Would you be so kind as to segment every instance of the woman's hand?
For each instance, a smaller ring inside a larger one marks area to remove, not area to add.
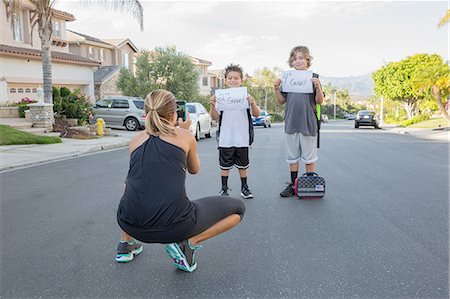
[[[179,118],[178,121],[178,125],[179,127],[184,129],[189,130],[191,123],[190,116],[188,111],[186,111],[186,119],[184,122],[182,118]]]

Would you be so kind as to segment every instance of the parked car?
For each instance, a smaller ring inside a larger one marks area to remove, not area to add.
[[[122,96],[115,96],[102,99],[94,105],[95,119],[101,118],[105,121],[105,125],[109,127],[116,126],[124,127],[130,131],[134,131],[145,126],[144,100],[142,98]]]
[[[210,115],[206,109],[201,103],[195,102],[190,102],[186,104],[189,115],[191,120],[191,124],[189,129],[195,136],[198,141],[203,134],[206,138],[211,138],[212,128],[212,119]]]
[[[328,121],[328,116],[324,114],[322,114],[321,117],[321,121],[325,123],[329,122]]]
[[[359,128],[359,126],[374,126],[375,130],[379,128],[378,123],[378,118],[374,111],[366,110],[359,110],[356,116],[355,123],[355,128]]]
[[[269,127],[271,127],[271,116],[264,110],[260,110],[260,112],[259,117],[253,117],[252,115],[252,122],[253,126],[263,126],[264,128]]]
[[[356,115],[352,113],[345,113],[344,116],[347,120],[354,120],[356,119]]]

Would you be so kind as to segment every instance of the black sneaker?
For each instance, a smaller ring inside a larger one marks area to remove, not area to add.
[[[251,198],[253,198],[253,196],[251,192],[248,187],[249,186],[244,186],[241,190],[241,196],[246,199]]]
[[[280,194],[281,197],[290,197],[294,196],[295,192],[294,191],[293,185],[291,182]]]
[[[135,240],[131,241],[120,241],[117,248],[116,261],[122,263],[129,262],[133,260],[134,256],[136,256],[142,252],[143,248],[143,247],[140,243]]]
[[[232,190],[227,187],[222,187],[221,191],[219,192],[219,196],[229,196],[228,190],[230,190],[230,191]]]

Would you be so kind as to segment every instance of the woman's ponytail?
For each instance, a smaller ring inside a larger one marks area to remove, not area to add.
[[[151,135],[159,136],[162,135],[175,135],[175,130],[171,122],[171,118],[176,111],[176,104],[174,95],[170,92],[162,89],[158,89],[153,91],[146,96],[144,109],[146,113],[146,119],[145,123],[146,127],[146,131]]]

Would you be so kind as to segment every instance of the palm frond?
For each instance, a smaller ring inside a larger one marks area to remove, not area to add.
[[[450,21],[450,9],[448,10],[447,10],[446,14],[439,23],[438,26],[438,27],[442,27]]]
[[[143,7],[139,0],[83,0],[84,3],[96,3],[107,9],[113,9],[117,11],[124,11],[129,12],[138,22],[142,32],[144,28],[143,19],[144,19],[143,14]]]

